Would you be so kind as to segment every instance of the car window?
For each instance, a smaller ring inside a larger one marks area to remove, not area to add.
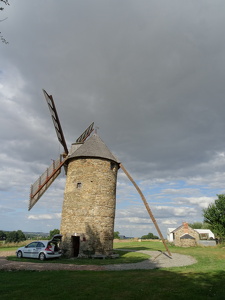
[[[37,246],[37,242],[33,242],[28,245],[26,246],[29,248],[33,248]]]
[[[41,242],[38,242],[37,246],[38,248],[42,248],[46,246]]]

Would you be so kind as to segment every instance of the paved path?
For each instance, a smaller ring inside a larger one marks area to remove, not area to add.
[[[1,255],[14,255],[15,251],[6,253],[0,252],[0,265],[0,270],[34,270],[38,271],[55,270],[86,270],[97,271],[110,270],[108,271],[125,270],[150,269],[176,267],[185,266],[193,264],[197,262],[193,257],[181,254],[173,253],[171,258],[164,253],[158,251],[154,251],[140,250],[139,252],[147,254],[151,256],[151,258],[142,262],[138,263],[124,264],[117,264],[100,266],[92,265],[76,265],[72,264],[50,263],[44,263],[44,264],[32,262],[26,262],[8,261],[5,257]]]

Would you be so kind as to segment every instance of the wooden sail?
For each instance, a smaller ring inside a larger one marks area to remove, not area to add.
[[[28,210],[30,210],[37,202],[44,193],[53,182],[58,176],[61,172],[61,168],[65,162],[66,158],[63,158],[61,154],[59,158],[60,159],[55,160],[46,170],[35,182],[35,183],[31,185],[31,189],[30,196],[29,206]]]

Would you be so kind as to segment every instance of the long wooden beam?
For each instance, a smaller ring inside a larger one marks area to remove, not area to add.
[[[166,250],[171,257],[172,255],[168,248],[164,238],[157,223],[151,210],[147,202],[145,197],[140,189],[136,183],[128,172],[123,165],[123,164],[120,163],[120,167],[124,172],[130,180],[135,187],[141,197],[144,204],[148,212],[151,219],[152,219],[153,223],[154,224],[157,231],[163,243]]]

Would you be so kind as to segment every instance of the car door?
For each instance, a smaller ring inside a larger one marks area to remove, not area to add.
[[[36,258],[39,258],[40,251],[41,252],[45,250],[45,246],[42,242],[38,242],[36,246],[36,250],[34,254],[35,259]]]
[[[38,242],[34,242],[33,245],[31,253],[31,257],[34,258],[38,258],[39,257],[40,245],[39,247],[37,246],[41,244]]]
[[[49,242],[50,244],[51,242],[56,246],[51,249],[55,252],[59,252],[60,248],[59,250],[59,245],[62,239],[62,235],[60,234],[56,234],[56,236],[55,234]]]
[[[34,248],[35,250],[36,248],[37,242],[33,242],[24,247],[23,256],[26,257],[33,257]]]
[[[60,234],[56,234],[56,236],[55,234],[49,242],[58,243],[60,243],[62,239],[62,235]]]

